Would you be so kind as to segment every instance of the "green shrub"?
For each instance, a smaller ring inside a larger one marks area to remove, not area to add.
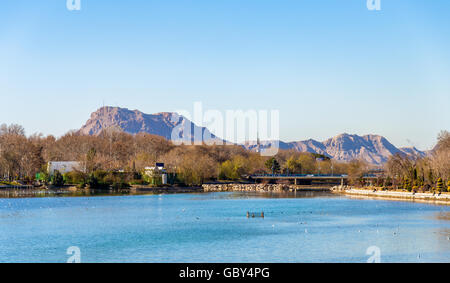
[[[87,179],[87,175],[85,173],[78,171],[73,171],[65,174],[64,175],[64,179],[66,184],[86,184]]]
[[[76,188],[81,189],[85,188],[86,187],[86,183],[80,183],[76,185]]]
[[[53,176],[51,177],[51,181],[52,185],[57,186],[63,186],[64,184],[64,178],[62,174],[59,171],[55,170]]]
[[[130,183],[130,185],[147,185],[150,183],[146,181],[147,180],[141,179],[133,179]]]
[[[436,190],[439,192],[443,192],[443,183],[442,178],[439,178],[436,184]]]
[[[91,188],[97,188],[99,183],[98,179],[96,178],[94,174],[90,174],[87,180],[87,185]]]
[[[405,177],[403,181],[403,188],[408,191],[411,191],[412,190],[412,186],[411,181],[409,178]]]
[[[47,171],[42,171],[37,174],[36,175],[36,180],[47,183],[51,181],[50,175],[49,175]]]
[[[270,173],[276,174],[280,173],[280,169],[281,170],[279,162],[273,157],[272,157],[265,162],[265,166],[272,172]]]
[[[95,172],[91,174],[90,175],[87,180],[87,185],[92,189],[105,189],[109,188],[109,184],[105,183],[102,179],[98,178],[104,175],[102,174],[96,174]]]

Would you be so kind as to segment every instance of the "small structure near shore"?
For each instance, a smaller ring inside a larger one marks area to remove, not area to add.
[[[259,213],[251,212],[247,211],[247,218],[254,218],[258,217],[262,218],[266,217],[264,215],[264,212]]]
[[[149,167],[145,167],[144,172],[145,175],[149,178],[151,183],[155,185],[164,185],[168,183],[168,174],[165,168],[164,163],[156,163],[155,166]]]

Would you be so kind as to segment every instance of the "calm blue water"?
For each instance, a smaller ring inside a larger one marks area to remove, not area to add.
[[[374,246],[381,248],[381,262],[450,262],[450,207],[408,202],[351,199],[342,196],[320,195],[311,198],[265,198],[258,195],[238,193],[198,194],[77,197],[26,198],[0,199],[0,262],[66,262],[69,256],[65,253],[69,246],[77,246],[81,249],[81,262],[366,262],[369,257],[366,253],[367,247]],[[245,218],[248,211],[265,211],[265,218]]]

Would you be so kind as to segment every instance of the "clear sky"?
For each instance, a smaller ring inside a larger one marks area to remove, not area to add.
[[[0,123],[18,123],[24,126],[29,134],[36,132],[59,135],[82,126],[92,112],[103,105],[121,106],[150,113],[182,109],[191,110],[195,101],[201,101],[205,109],[280,109],[281,139],[285,141],[301,140],[311,138],[322,140],[340,133],[383,135],[397,146],[415,146],[421,149],[433,147],[439,130],[450,129],[450,0],[381,0],[382,11],[368,11],[365,0],[133,0],[122,1],[81,0],[81,11],[67,11],[66,0],[2,0],[0,6]]]

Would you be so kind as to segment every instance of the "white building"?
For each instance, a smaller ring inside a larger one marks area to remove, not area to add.
[[[80,171],[84,172],[85,168],[82,162],[70,161],[49,161],[51,162],[48,162],[47,170],[48,168],[48,173],[51,177],[53,175],[55,171],[59,171],[62,175],[63,174],[74,171]]]
[[[156,166],[152,167],[145,167],[144,171],[145,172],[143,173],[152,178],[161,178],[162,184],[167,184],[167,172],[165,168],[164,167],[164,163],[156,163]]]

